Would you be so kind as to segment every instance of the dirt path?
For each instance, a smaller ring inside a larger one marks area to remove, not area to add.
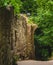
[[[26,61],[18,61],[17,64],[20,65],[53,65],[53,60],[51,61],[39,61],[30,60]]]

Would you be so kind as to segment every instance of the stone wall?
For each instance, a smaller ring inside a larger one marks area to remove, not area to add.
[[[1,7],[0,10],[0,65],[12,65],[12,55],[11,57],[12,53],[11,55],[11,49],[10,38],[11,24],[11,23],[13,19],[13,8],[11,7]]]
[[[33,59],[34,59],[35,55],[34,50],[34,38],[33,34],[34,36],[34,31],[37,27],[37,25],[32,24],[28,24],[28,20],[27,17],[21,14],[20,16],[15,16],[15,18],[13,12],[14,14],[13,9],[12,7],[3,7],[1,8],[0,9],[0,64],[3,65],[12,65],[12,57],[13,55],[18,56],[19,61],[20,60]]]
[[[37,28],[38,26],[35,24],[28,24],[27,22],[27,49],[28,59],[35,59],[35,52],[34,39],[34,32]]]
[[[19,56],[19,59],[24,59],[25,58],[27,53],[26,50],[26,44],[27,46],[26,39],[26,30],[27,26],[26,28],[26,22],[25,18],[21,16],[17,16],[17,18],[15,15],[14,21],[11,25],[12,29],[11,27],[11,33],[12,37],[11,35],[12,38],[11,39],[13,44],[12,48],[13,46],[12,50],[14,50],[15,55]]]
[[[11,26],[11,39],[13,44],[12,45],[13,48],[11,49],[14,50],[15,56],[16,54],[19,58],[19,60],[33,59],[34,59],[35,54],[34,49],[34,32],[37,27],[37,25],[33,24],[28,24],[28,20],[27,17],[21,14],[20,16],[15,16],[14,21]]]

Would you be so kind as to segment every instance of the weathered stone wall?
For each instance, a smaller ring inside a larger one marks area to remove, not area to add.
[[[10,38],[11,24],[13,16],[13,11],[12,7],[1,7],[0,10],[0,65],[12,65],[12,60],[11,53],[11,49]]]
[[[26,21],[24,17],[23,18],[22,15],[18,16],[14,18],[14,22],[12,24],[11,32],[12,38],[11,38],[13,41],[12,40],[13,46],[12,45],[13,49],[11,50],[14,50],[15,55],[19,56],[19,59],[25,59],[27,53],[26,50],[26,44],[27,46],[26,39],[26,27],[27,29],[26,25]]]
[[[14,18],[13,14],[13,10],[12,7],[3,7],[5,8],[0,8],[0,64],[3,65],[11,65],[12,63],[12,58],[13,54],[15,55],[17,55],[20,61],[21,60],[30,59],[34,59],[35,55],[34,54],[34,32],[37,27],[36,25],[32,24],[28,24],[28,20],[27,17],[21,14],[20,16],[15,16]],[[11,53],[13,52],[13,53],[12,55]]]
[[[38,26],[35,24],[28,24],[27,22],[27,49],[28,59],[35,59],[35,52],[34,39],[34,32],[37,28]]]
[[[11,36],[12,34],[11,38],[12,37],[11,39],[13,44],[12,47],[13,47],[12,50],[14,50],[15,55],[17,55],[18,56],[20,60],[30,59],[34,59],[35,54],[34,51],[34,32],[37,27],[37,25],[31,24],[26,23],[28,22],[27,16],[26,18],[25,16],[21,14],[19,17],[15,17],[14,19],[14,23],[13,21],[11,28],[12,26],[11,31]]]

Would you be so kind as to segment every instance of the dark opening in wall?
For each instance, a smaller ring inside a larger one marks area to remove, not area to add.
[[[47,60],[51,57],[52,53],[51,54],[52,51],[50,45],[46,43],[46,45],[41,39],[40,41],[40,37],[42,39],[41,37],[45,35],[44,34],[43,32],[39,27],[34,33],[34,39],[35,51],[35,59],[38,60]]]
[[[34,33],[34,34],[39,35],[43,35],[44,34],[42,30],[40,29],[42,28],[37,28]]]

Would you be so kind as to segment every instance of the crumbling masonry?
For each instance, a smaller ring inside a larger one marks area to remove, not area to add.
[[[35,24],[28,24],[28,20],[27,17],[22,14],[18,17],[15,17],[14,20],[14,22],[12,22],[12,27],[11,25],[12,29],[11,27],[12,31],[11,29],[11,35],[12,39],[11,37],[12,42],[11,42],[13,46],[12,45],[13,48],[11,49],[15,51],[13,52],[18,56],[19,56],[20,61],[21,60],[30,59],[34,59],[35,57],[35,55],[34,50],[35,52],[34,43],[34,32],[37,28],[38,26]]]
[[[28,24],[27,21],[27,17],[23,16],[25,15],[16,16],[18,17],[14,16],[13,12],[14,14],[13,9],[12,7],[7,8],[5,7],[2,8],[0,8],[0,65],[12,65],[12,58],[13,54],[18,56],[19,58],[19,60],[32,59],[34,59],[35,55],[34,50],[34,32],[37,28],[37,25],[33,24]]]

